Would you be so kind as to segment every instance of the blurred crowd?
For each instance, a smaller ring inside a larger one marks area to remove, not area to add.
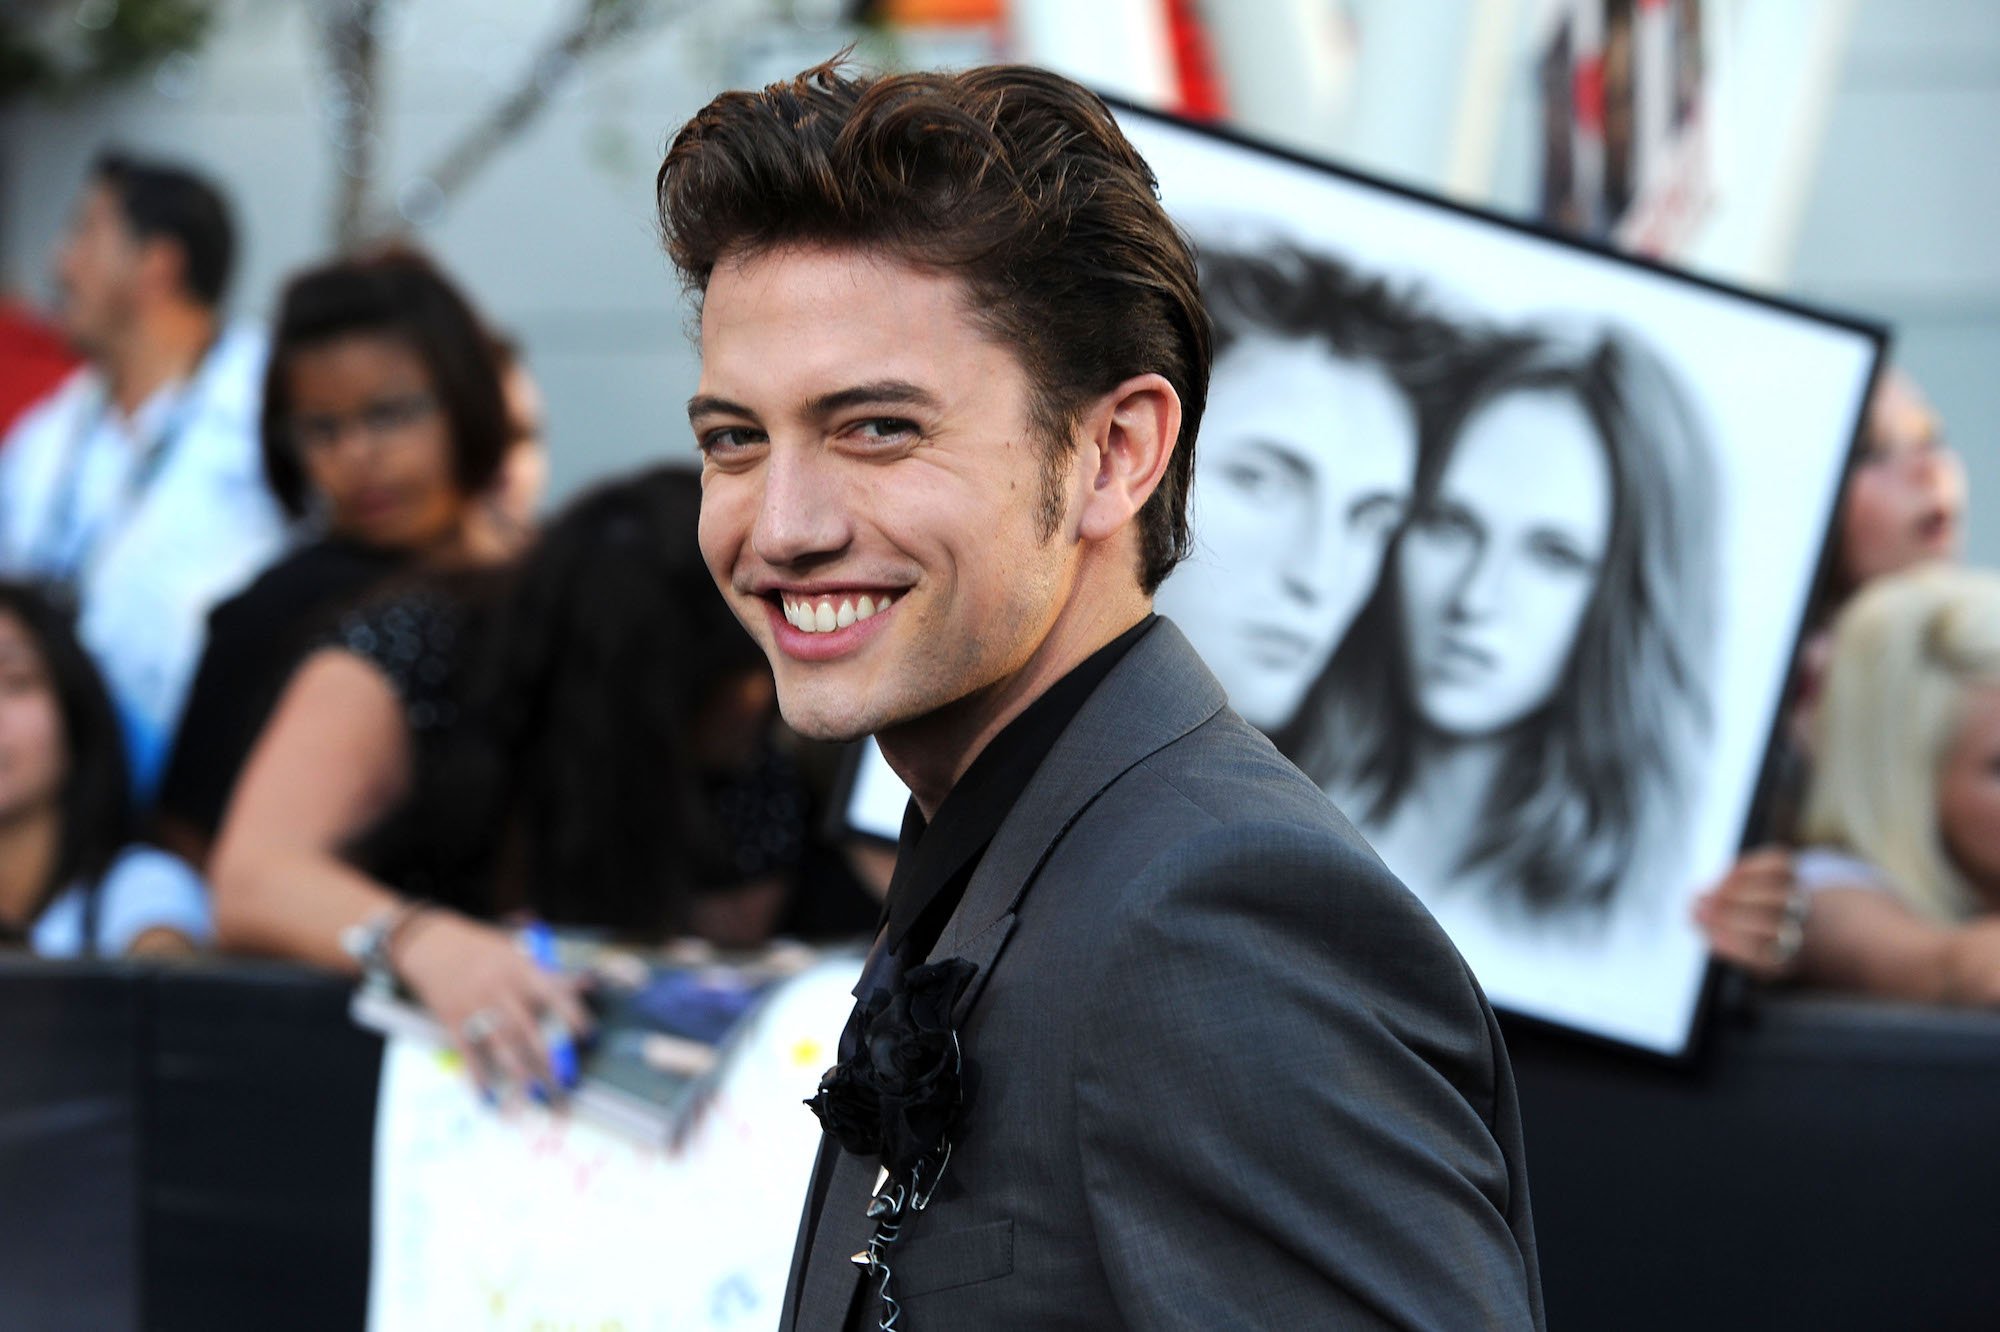
[[[1891,370],[1874,390],[1835,537],[1833,583],[1800,655],[1788,723],[1776,741],[1784,789],[1771,820],[1777,842],[1746,855],[1696,905],[1696,918],[1717,954],[1761,977],[1924,1002],[2000,1004],[2000,575],[1959,564],[1967,495],[1964,469],[1916,383]]]
[[[533,1072],[541,1011],[587,1022],[575,991],[524,956],[512,929],[528,919],[645,942],[692,934],[728,947],[863,935],[875,925],[882,875],[829,834],[832,759],[783,730],[764,659],[717,594],[697,552],[698,478],[666,467],[604,483],[543,520],[547,447],[529,358],[423,253],[395,247],[334,259],[290,277],[267,330],[222,320],[236,244],[227,203],[210,183],[177,166],[112,153],[90,167],[56,263],[60,301],[53,328],[19,307],[0,317],[0,937],[50,956],[240,950],[395,977],[455,1032],[478,1014],[515,1073]],[[1964,474],[1917,386],[1893,371],[1878,382],[1835,539],[1835,575],[1802,654],[1777,764],[1785,776],[1771,845],[1747,854],[1696,903],[1696,921],[1718,955],[1762,977],[1942,1002],[2000,1003],[2000,575],[1960,568]]]
[[[91,165],[55,262],[59,301],[52,327],[20,307],[6,311],[0,506],[0,936],[53,957],[229,949],[396,978],[456,1032],[475,1011],[516,1074],[539,1057],[538,1012],[587,1023],[574,992],[522,953],[516,929],[531,920],[645,944],[692,934],[724,947],[866,935],[879,911],[876,894],[823,832],[832,761],[783,729],[764,657],[721,601],[696,548],[699,478],[669,467],[606,481],[542,521],[547,462],[540,397],[526,356],[429,257],[399,246],[328,260],[286,281],[267,330],[222,319],[236,245],[228,203],[211,183],[178,166],[109,152]]]

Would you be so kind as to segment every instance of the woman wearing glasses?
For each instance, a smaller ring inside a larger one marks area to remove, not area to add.
[[[409,250],[391,250],[313,268],[294,277],[281,298],[264,391],[260,438],[266,479],[277,500],[301,526],[306,540],[211,616],[206,649],[159,801],[162,834],[193,863],[203,863],[240,769],[292,670],[333,618],[393,576],[422,569],[474,568],[498,563],[514,544],[488,501],[517,436],[493,343],[469,302],[428,260]]]

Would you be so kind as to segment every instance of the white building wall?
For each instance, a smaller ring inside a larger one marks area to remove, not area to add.
[[[557,493],[610,470],[651,460],[692,458],[681,406],[695,382],[685,314],[653,233],[652,180],[668,132],[716,91],[830,54],[844,39],[835,29],[755,27],[759,0],[660,0],[661,8],[691,11],[589,66],[423,236],[497,320],[522,338],[548,393]],[[1858,0],[1802,202],[1780,230],[1711,267],[1897,324],[1903,359],[1935,397],[1974,474],[1974,557],[2000,565],[2000,459],[1990,445],[2000,406],[2000,248],[1989,240],[2000,188],[2000,7],[1989,0]],[[234,304],[246,315],[266,314],[283,273],[324,253],[335,190],[322,101],[327,91],[303,0],[230,0],[218,34],[191,65],[71,107],[30,106],[0,116],[0,280],[45,291],[45,265],[88,158],[107,139],[195,161],[230,188],[247,237]],[[1477,194],[1481,168],[1486,199],[1519,208],[1532,193],[1526,65],[1537,4],[1519,0],[1256,0],[1280,8],[1318,2],[1337,8],[1355,44],[1351,88],[1328,127],[1343,161],[1416,184]],[[408,181],[482,108],[506,89],[572,0],[399,0],[386,45],[383,179],[392,187]],[[1490,110],[1489,143],[1470,155],[1462,139],[1482,112],[1463,97],[1466,75],[1480,64],[1481,5],[1505,9],[1522,67]],[[1739,17],[1801,0],[1711,0]],[[1784,80],[1744,67],[1731,72],[1761,87]]]
[[[1896,326],[1898,357],[1929,392],[1968,468],[1973,496],[1969,554],[1980,565],[2000,566],[2000,300],[2000,246],[1994,239],[2000,217],[2000,5],[1987,0],[1862,0],[1842,77],[1834,97],[1821,162],[1805,209],[1788,285],[1802,296],[1873,314]]]

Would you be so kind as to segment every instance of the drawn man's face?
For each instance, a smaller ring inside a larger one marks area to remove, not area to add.
[[[1162,585],[1155,604],[1181,626],[1225,686],[1234,707],[1255,726],[1274,731],[1290,721],[1377,581],[1385,548],[1408,503],[1416,456],[1416,423],[1408,397],[1379,364],[1338,358],[1321,343],[1262,337],[1235,344],[1216,364],[1198,449],[1194,505],[1195,553]]]
[[[1604,445],[1573,395],[1539,390],[1509,393],[1470,417],[1444,470],[1435,498],[1416,512],[1398,550],[1400,609],[1416,704],[1425,721],[1445,734],[1470,737],[1499,733],[1548,704],[1571,658],[1582,621],[1599,578],[1612,527],[1611,475]]]
[[[706,562],[735,611],[770,657],[785,720],[810,738],[847,739],[926,721],[971,730],[1017,700],[1077,583],[1077,548],[1068,529],[1051,536],[1044,520],[1043,444],[1031,420],[1029,383],[1016,355],[974,324],[960,281],[863,252],[806,248],[768,253],[719,265],[706,291],[702,316],[702,376],[689,416],[704,458],[700,542]]]

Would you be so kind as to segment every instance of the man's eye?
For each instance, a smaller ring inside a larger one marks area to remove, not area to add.
[[[720,456],[742,451],[762,442],[762,433],[743,427],[722,427],[701,434],[698,439],[698,446],[702,452],[711,456]]]
[[[857,422],[849,428],[849,433],[858,435],[869,442],[890,442],[904,439],[919,433],[915,423],[907,420],[894,418],[872,418]]]
[[[1273,468],[1251,461],[1231,461],[1220,468],[1220,476],[1228,485],[1254,498],[1271,499],[1277,497],[1283,490],[1283,477]]]

